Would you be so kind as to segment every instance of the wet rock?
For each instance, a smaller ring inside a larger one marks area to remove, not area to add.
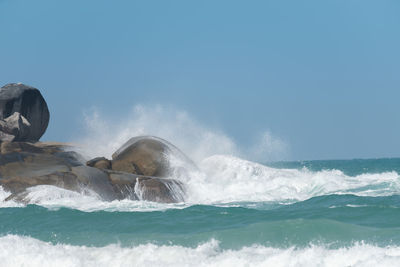
[[[165,203],[175,203],[184,201],[185,195],[185,189],[183,184],[177,180],[171,179],[152,177],[137,175],[121,172],[107,170],[106,172],[120,199],[124,199],[141,200]]]
[[[146,177],[138,177],[137,180],[136,190],[139,199],[144,200],[156,202],[166,203],[170,203],[183,202],[185,197],[185,190],[183,185],[181,182],[171,179],[156,178]]]
[[[157,140],[149,139],[132,139],[124,147],[112,155],[112,169],[118,171],[122,171],[135,174],[150,176],[155,176],[159,177],[167,175],[168,169],[168,164],[166,158],[166,154],[167,147],[162,143]]]
[[[26,121],[30,123],[29,132],[21,131],[16,137],[16,141],[26,141],[33,142],[38,141],[45,132],[48,125],[50,116],[47,104],[44,99],[39,90],[37,89],[23,84],[11,83],[0,88],[0,120],[5,120],[17,112],[21,117],[22,121],[26,126]],[[9,136],[11,134],[6,132]]]
[[[75,152],[63,150],[68,146],[64,144],[52,143],[3,142],[0,147],[0,185],[11,194],[7,199],[24,202],[28,201],[28,189],[35,186],[44,185],[50,185],[81,193],[89,190],[96,193],[104,200],[109,201],[121,199],[143,200],[170,203],[183,201],[184,197],[184,187],[180,182],[170,179],[152,177],[139,175],[123,172],[86,166],[80,155]],[[98,159],[93,163],[100,162],[105,159]]]
[[[187,166],[192,166],[196,168],[193,162],[189,159],[177,148],[163,139],[151,136],[141,136],[132,138],[127,142],[118,150],[112,155],[112,170],[121,171],[141,175],[159,177],[165,177],[169,176],[171,169],[170,161],[171,157],[184,161]]]
[[[135,190],[136,180],[138,176],[138,175],[115,171],[109,170],[104,171],[106,172],[108,176],[110,181],[114,188],[115,193],[116,192],[118,199],[125,199],[138,200],[137,194],[136,194]]]
[[[98,194],[103,200],[110,201],[117,199],[116,193],[106,173],[96,168],[84,166],[71,167],[71,172],[76,176],[77,182],[81,189],[83,188],[88,189]],[[79,192],[79,188],[78,190],[73,190]]]
[[[1,179],[1,184],[5,190],[9,191],[13,194],[17,194],[24,191],[28,188],[35,186],[42,185],[51,185],[66,189],[68,190],[80,192],[81,190],[77,178],[74,174],[70,172],[57,171],[44,175],[36,175],[33,173],[29,175],[19,176],[14,176],[7,178]]]

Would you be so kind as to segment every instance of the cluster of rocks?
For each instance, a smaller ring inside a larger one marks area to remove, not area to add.
[[[39,185],[50,185],[77,192],[84,193],[89,190],[96,193],[104,200],[108,201],[126,199],[143,200],[168,203],[185,201],[185,189],[183,184],[177,180],[165,178],[170,175],[171,169],[168,155],[172,154],[190,165],[194,165],[184,154],[171,144],[157,137],[145,136],[132,138],[112,155],[112,160],[100,157],[87,161],[78,153],[73,151],[73,146],[67,144],[50,142],[38,142],[48,126],[49,116],[47,105],[38,89],[19,84],[11,84],[0,88],[0,161],[0,186],[11,194],[5,199],[23,202],[30,202],[29,193],[31,187]]]

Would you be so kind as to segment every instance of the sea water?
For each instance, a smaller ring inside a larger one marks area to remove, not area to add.
[[[172,177],[186,183],[187,195],[185,202],[173,204],[165,204],[126,200],[106,202],[93,193],[80,194],[51,186],[37,186],[29,189],[30,204],[26,205],[13,202],[0,201],[0,266],[400,266],[400,159],[346,160],[258,163],[231,156],[214,155],[197,162],[199,168],[188,173],[172,173]],[[0,200],[9,194],[1,189]]]

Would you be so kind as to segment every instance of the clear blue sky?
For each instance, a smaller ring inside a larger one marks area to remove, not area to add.
[[[290,145],[290,159],[370,158],[400,156],[400,0],[333,0],[225,1],[219,0],[183,1],[117,1],[0,0],[0,83],[21,82],[40,88],[50,107],[51,122],[44,139],[65,141],[78,130],[80,117],[85,108],[95,106],[107,113],[116,115],[126,112],[135,104],[157,104],[171,105],[186,111],[203,124],[216,125],[240,144],[247,145],[252,134],[267,129]]]

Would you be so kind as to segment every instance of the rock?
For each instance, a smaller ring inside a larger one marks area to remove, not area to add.
[[[45,153],[45,150],[42,148],[37,146],[30,143],[20,142],[4,142],[0,144],[0,150],[1,154],[6,154],[14,152],[20,152],[39,153]]]
[[[148,138],[142,139],[135,138],[130,140],[120,149],[112,155],[112,169],[118,171],[122,171],[135,174],[160,177],[166,175],[169,167],[166,157],[166,153],[167,147],[160,141]]]
[[[136,180],[138,177],[137,175],[109,170],[104,170],[107,174],[111,183],[114,187],[114,191],[118,194],[118,199],[125,199],[138,200],[138,197],[135,191]]]
[[[19,112],[15,112],[10,116],[8,117],[3,120],[0,120],[0,131],[7,134],[11,135],[14,137],[12,141],[18,141],[25,140],[29,139],[31,125],[30,124],[25,117],[23,117]],[[0,141],[10,141],[6,139],[2,140]]]
[[[135,190],[140,200],[153,201],[153,202],[170,203],[183,202],[185,197],[185,190],[183,185],[181,182],[171,179],[154,178],[146,177],[138,177],[137,180]]]
[[[11,194],[7,199],[23,202],[29,202],[29,191],[31,187],[43,185],[50,185],[81,193],[89,190],[98,194],[103,200],[108,201],[125,199],[155,201],[170,203],[183,201],[185,196],[183,184],[174,180],[139,175],[123,172],[86,166],[82,158],[78,153],[71,151],[64,151],[69,145],[57,143],[47,143],[3,142],[0,147],[0,185]],[[106,158],[99,158],[92,161],[94,165],[103,161],[107,162]]]
[[[83,192],[86,190],[90,190],[96,193],[103,199],[109,201],[117,198],[114,188],[110,182],[107,174],[96,168],[85,166],[75,159],[75,162],[71,160],[73,154],[66,152],[58,152],[51,154],[47,154],[43,148],[36,148],[36,153],[28,152],[25,151],[2,154],[0,158],[0,184],[6,190],[12,193],[17,193],[25,190],[30,187],[40,185],[51,185],[77,192]],[[28,151],[32,151],[31,146]]]
[[[183,184],[177,180],[162,178],[150,177],[109,170],[105,170],[120,199],[124,199],[141,200],[165,203],[170,203],[183,202],[185,198],[185,189]]]
[[[138,137],[132,138],[127,142],[118,150],[112,155],[112,170],[121,171],[141,175],[159,177],[167,177],[171,171],[171,166],[170,161],[171,157],[184,161],[187,166],[195,167],[194,163],[189,159],[177,148],[163,139],[151,136],[142,136]]]
[[[91,160],[86,163],[87,166],[93,167],[101,169],[111,169],[111,161],[107,159],[104,157],[97,157]]]
[[[14,176],[9,178],[5,178],[1,179],[1,184],[4,189],[14,194],[18,193],[23,192],[28,188],[35,186],[42,185],[51,185],[66,189],[68,190],[80,192],[80,187],[78,183],[78,180],[74,174],[70,172],[57,171],[44,175],[33,175],[35,174],[20,176]]]
[[[0,143],[5,141],[8,142],[12,142],[15,138],[16,137],[10,134],[8,134],[4,132],[3,133],[0,129]]]
[[[16,136],[16,141],[28,141],[33,142],[38,141],[45,132],[47,128],[50,116],[48,108],[46,103],[39,90],[35,88],[21,84],[11,83],[0,88],[0,120],[6,120],[16,112],[22,116],[16,121],[22,120],[22,124],[27,125],[26,121],[30,124],[29,133],[25,131],[20,130],[18,136]],[[16,118],[12,118],[12,120],[16,120]]]

